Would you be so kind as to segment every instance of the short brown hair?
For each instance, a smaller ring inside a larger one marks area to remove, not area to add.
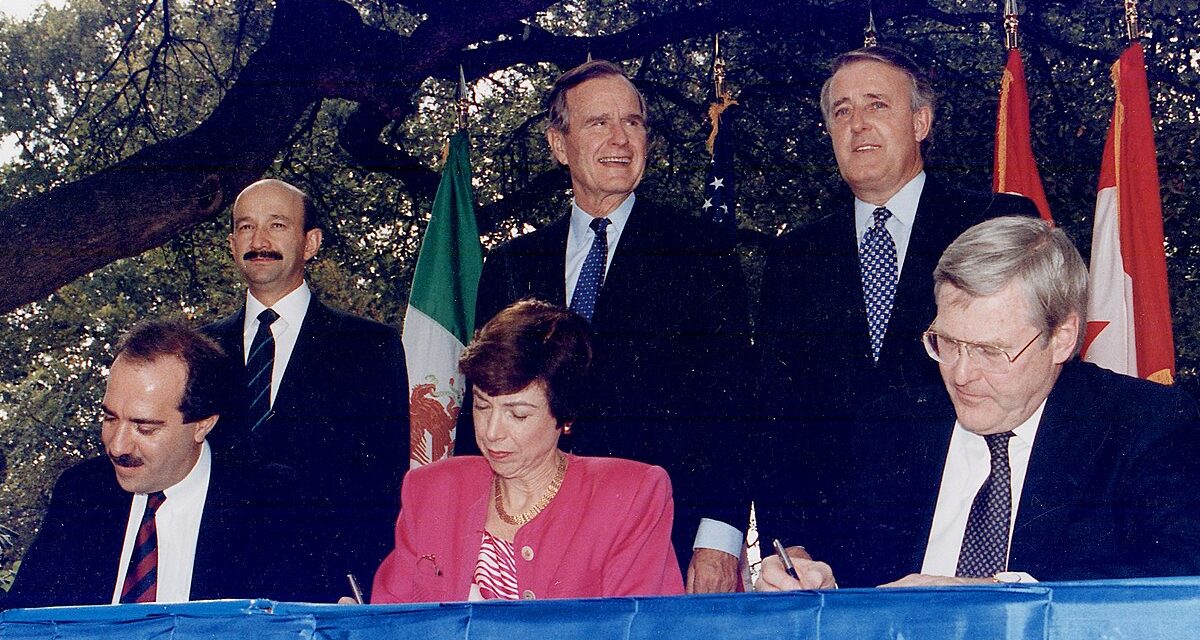
[[[515,303],[500,312],[480,329],[459,359],[459,366],[471,384],[490,395],[504,395],[518,392],[536,382],[543,384],[551,412],[560,425],[577,417],[583,397],[583,383],[592,359],[592,337],[589,325],[581,316],[564,308],[540,300],[526,299]]]
[[[549,127],[563,133],[567,133],[569,126],[569,116],[566,95],[569,90],[591,79],[614,76],[622,78],[629,82],[638,99],[641,112],[648,128],[649,116],[647,105],[643,96],[618,66],[608,60],[591,60],[564,73],[557,78],[546,100]]]
[[[221,413],[229,394],[226,385],[232,377],[233,371],[226,354],[217,343],[184,321],[177,319],[140,321],[117,342],[114,358],[123,357],[131,361],[142,363],[154,362],[164,357],[175,357],[183,363],[187,371],[187,379],[178,409],[185,423],[192,423]]]

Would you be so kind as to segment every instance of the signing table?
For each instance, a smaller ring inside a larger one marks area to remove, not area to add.
[[[114,639],[158,638],[178,640],[221,638],[366,640],[408,638],[419,640],[498,639],[575,640],[698,638],[708,639],[807,638],[824,640],[885,638],[930,640],[956,638],[1091,640],[1098,638],[1172,639],[1200,635],[1200,578],[1161,579],[888,590],[849,589],[822,592],[510,602],[372,606],[281,603],[264,600],[202,602],[171,605],[132,605],[14,610],[0,614],[0,639]]]

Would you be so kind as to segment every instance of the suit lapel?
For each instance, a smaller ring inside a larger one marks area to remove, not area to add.
[[[570,214],[568,213],[547,226],[539,239],[537,266],[530,275],[531,289],[535,296],[555,304],[566,306],[568,302],[565,289],[566,249],[570,224]]]
[[[637,292],[652,274],[646,274],[646,255],[655,249],[657,243],[653,237],[655,229],[653,221],[645,219],[653,215],[636,201],[612,258],[596,302],[593,325],[599,327],[609,326],[628,311],[629,300],[645,299]]]
[[[283,413],[293,415],[302,409],[305,401],[306,381],[317,379],[314,373],[310,373],[308,369],[320,362],[324,336],[330,335],[332,316],[314,293],[311,298],[297,338],[279,387],[273,407],[273,413]]]

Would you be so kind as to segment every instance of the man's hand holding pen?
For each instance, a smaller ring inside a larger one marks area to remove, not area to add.
[[[756,585],[756,591],[777,591],[823,589],[831,589],[837,587],[831,567],[823,562],[814,561],[804,548],[800,546],[786,548],[786,556],[794,567],[795,577],[790,575],[780,555],[774,554],[763,559],[759,579]]]

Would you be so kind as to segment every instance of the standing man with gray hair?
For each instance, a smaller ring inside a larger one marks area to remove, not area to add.
[[[821,89],[820,102],[837,165],[846,187],[836,200],[820,208],[816,220],[780,238],[770,252],[764,274],[757,333],[762,355],[760,374],[767,460],[786,461],[794,474],[781,487],[762,485],[754,493],[761,531],[769,539],[775,529],[793,530],[800,527],[805,513],[825,500],[818,490],[780,500],[789,485],[817,487],[833,483],[849,451],[838,448],[838,433],[860,406],[892,390],[937,382],[937,369],[923,357],[920,336],[935,308],[927,283],[939,255],[961,231],[988,218],[1008,214],[1038,215],[1031,201],[1019,196],[964,191],[925,167],[925,153],[934,127],[936,96],[922,69],[904,54],[885,47],[869,47],[842,54],[832,62],[832,73]]]
[[[634,195],[645,169],[649,144],[647,104],[631,81],[611,62],[596,59],[563,73],[549,95],[546,137],[553,157],[569,170],[573,196],[571,211],[550,225],[494,248],[483,264],[476,318],[480,326],[511,302],[531,297],[566,306],[589,320],[596,336],[588,404],[562,444],[577,454],[619,456],[665,467],[673,482],[676,510],[673,541],[682,562],[697,548],[686,573],[690,592],[729,591],[736,587],[738,557],[749,510],[737,454],[750,437],[741,429],[744,398],[744,359],[749,347],[745,286],[736,256],[716,225]],[[460,452],[473,444],[470,438],[459,438]]]
[[[1087,299],[1087,272],[1081,257],[1063,231],[1033,218],[1003,217],[973,226],[947,248],[934,273],[937,315],[923,336],[924,349],[940,370],[945,389],[915,390],[888,398],[853,434],[859,446],[849,490],[839,495],[828,523],[841,541],[811,552],[829,563],[813,563],[797,550],[803,581],[791,580],[775,560],[764,565],[763,588],[812,588],[832,581],[831,565],[843,586],[870,586],[897,579],[892,586],[1191,575],[1200,573],[1200,528],[1195,491],[1200,475],[1196,435],[1200,420],[1195,401],[1180,390],[1119,374],[1074,360],[1082,341]]]

